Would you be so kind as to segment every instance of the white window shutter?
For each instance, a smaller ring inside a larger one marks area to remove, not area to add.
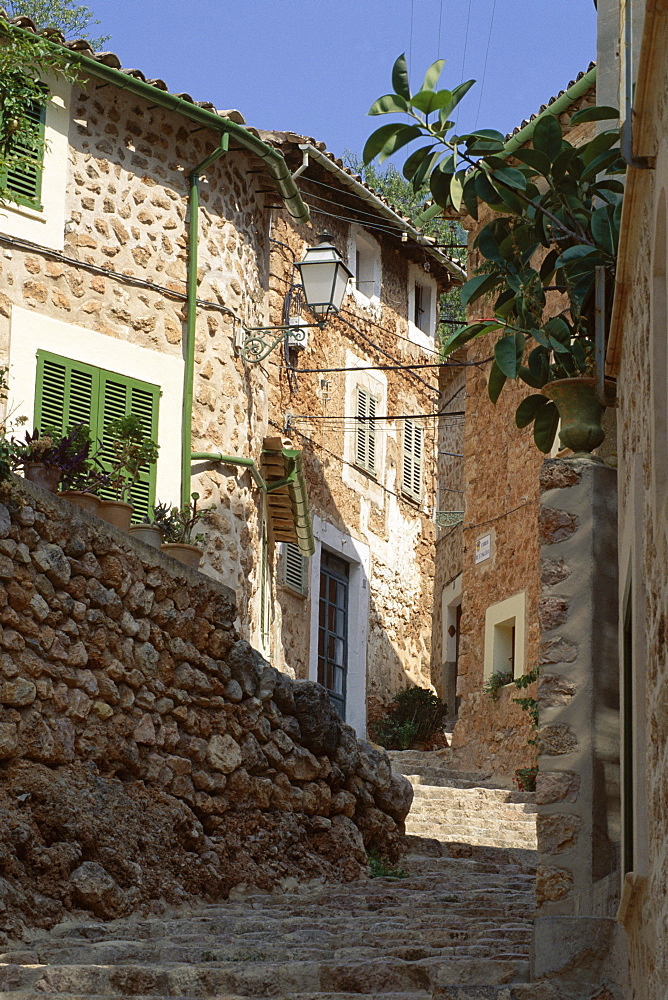
[[[403,462],[402,493],[418,501],[422,500],[422,469],[423,441],[424,429],[415,422],[405,419],[403,438]]]

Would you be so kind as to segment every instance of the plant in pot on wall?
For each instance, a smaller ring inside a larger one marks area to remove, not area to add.
[[[455,332],[442,346],[445,357],[477,337],[496,337],[487,391],[495,404],[507,380],[520,380],[537,391],[520,402],[515,418],[518,428],[533,424],[535,445],[544,453],[551,451],[560,419],[561,444],[579,454],[588,454],[603,441],[603,402],[598,398],[595,375],[596,295],[614,286],[623,186],[613,175],[626,170],[618,148],[619,131],[616,127],[598,132],[593,139],[576,147],[565,141],[559,120],[548,112],[534,123],[531,147],[507,151],[505,137],[497,131],[488,129],[452,136],[452,111],[476,81],[470,80],[450,90],[437,88],[444,60],[437,61],[428,70],[420,90],[412,95],[404,56],[395,62],[392,77],[394,92],[375,101],[369,114],[398,114],[410,120],[382,126],[368,138],[364,152],[365,164],[377,157],[382,161],[415,139],[425,138],[429,141],[412,152],[404,166],[404,176],[433,203],[422,215],[422,222],[446,211],[466,211],[476,220],[480,201],[497,215],[479,231],[473,246],[483,259],[477,274],[462,287],[461,300],[466,307],[482,297],[495,296],[490,316]],[[619,120],[616,108],[588,107],[572,115],[571,124]],[[610,317],[599,309],[599,322],[604,326]]]
[[[166,505],[161,504],[154,507],[154,522],[162,528],[165,541],[162,546],[162,550],[193,569],[197,569],[203,553],[202,548],[191,543],[204,541],[204,534],[192,534],[199,522],[204,522],[215,507],[198,508],[199,493],[193,492],[191,496],[191,502],[181,507],[172,507],[168,514]]]
[[[103,499],[100,506],[100,516],[112,524],[124,530],[129,529],[133,511],[131,500],[132,489],[138,481],[143,470],[157,462],[159,447],[144,431],[140,417],[134,413],[110,421],[105,428],[103,449],[101,453],[108,469],[109,490],[113,495],[112,499]]]
[[[41,432],[36,427],[32,432],[27,431],[23,440],[11,439],[11,462],[13,469],[22,469],[25,479],[51,492],[55,492],[61,481],[64,469],[70,465],[78,465],[81,460],[79,445],[74,431],[63,436],[60,432],[48,428]]]
[[[83,423],[69,429],[61,438],[56,449],[57,455],[55,460],[61,472],[60,485],[60,494],[71,503],[91,513],[98,513],[101,501],[98,495],[99,490],[108,484],[108,478],[96,453],[92,453],[93,445],[90,435],[90,428]]]
[[[166,528],[171,518],[171,509],[166,503],[156,503],[150,511],[146,521],[131,525],[129,530],[132,537],[154,548],[160,549],[165,535]]]

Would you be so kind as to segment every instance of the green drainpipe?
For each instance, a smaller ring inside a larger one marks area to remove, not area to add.
[[[596,82],[597,69],[593,67],[531,121],[510,138],[505,144],[503,154],[511,154],[531,139],[537,122],[548,115],[558,116],[564,112]]]
[[[200,452],[193,452],[191,455],[191,461],[203,461],[214,462],[227,465],[237,465],[248,469],[257,486],[266,493],[267,485],[258,469],[254,459],[245,457],[225,455],[220,453]]]
[[[214,162],[229,149],[229,133],[221,133],[219,146],[189,174],[189,203],[186,326],[184,348],[184,374],[182,412],[181,485],[181,506],[189,504],[191,493],[191,474],[192,422],[194,379],[194,361],[196,337],[198,272],[199,202],[199,178]]]
[[[199,106],[161,89],[82,53],[65,48],[56,42],[52,42],[55,49],[60,50],[69,63],[79,66],[84,72],[146,101],[151,105],[163,107],[199,125],[212,129],[219,134],[226,133],[247,150],[262,159],[268,172],[272,178],[289,214],[299,223],[307,223],[310,217],[308,208],[304,203],[283,157],[279,152],[256,136],[247,128],[221,116],[215,112]],[[17,29],[25,38],[34,39],[36,34],[26,29]]]

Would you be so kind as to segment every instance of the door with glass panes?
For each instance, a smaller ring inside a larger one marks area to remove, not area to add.
[[[318,653],[318,681],[327,689],[331,702],[345,720],[348,657],[348,613],[349,591],[349,564],[326,550],[322,550],[320,572]]]

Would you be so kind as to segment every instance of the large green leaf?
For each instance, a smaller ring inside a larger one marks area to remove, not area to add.
[[[495,168],[492,173],[492,179],[498,184],[507,185],[514,189],[524,191],[526,187],[527,181],[525,175],[517,168],[507,167]]]
[[[461,170],[456,172],[451,182],[450,193],[450,197],[455,211],[460,212],[463,198],[463,192],[466,174],[464,170]]]
[[[461,288],[459,293],[461,302],[463,306],[469,305],[476,300],[493,289],[502,279],[496,274],[482,274],[469,279]]]
[[[611,149],[619,140],[619,134],[617,130],[601,132],[597,135],[580,151],[583,161],[586,166],[590,164],[597,157]]]
[[[433,62],[426,72],[421,90],[433,90],[440,76],[446,61],[444,59],[440,59]]]
[[[470,89],[474,85],[476,81],[471,79],[453,88],[452,93],[452,101],[450,107],[442,110],[445,114],[449,115],[452,111],[460,102]]]
[[[520,333],[516,333],[501,337],[496,343],[494,347],[494,356],[497,364],[501,371],[509,378],[515,379],[517,377],[519,368],[523,355],[525,343],[525,339],[524,335]]]
[[[598,246],[611,255],[615,255],[617,246],[618,232],[613,220],[614,206],[604,206],[597,209],[592,213],[591,222],[591,232]]]
[[[613,166],[619,158],[619,149],[615,148],[602,154],[589,163],[583,171],[581,175],[581,180],[587,180],[613,167]]]
[[[422,133],[421,129],[417,126],[403,126],[403,130],[394,134],[384,145],[378,155],[379,165],[400,149],[415,139],[421,137]]]
[[[571,329],[563,317],[557,316],[547,321],[543,327],[548,336],[561,344],[567,344],[570,340],[572,334]]]
[[[527,397],[518,405],[515,416],[515,423],[518,428],[522,428],[527,426],[534,420],[541,409],[549,402],[546,396],[539,394],[532,394]]]
[[[564,265],[588,256],[598,252],[596,247],[582,244],[579,244],[568,248],[561,254],[555,262],[555,268],[559,268]]]
[[[474,174],[475,182],[475,187],[476,193],[479,199],[491,205],[495,205],[499,203],[500,199],[498,193],[491,183],[486,174],[481,170],[476,170]]]
[[[432,172],[436,165],[443,155],[442,151],[438,146],[435,152],[425,158],[422,163],[418,166],[412,179],[412,183],[415,193],[421,195],[427,178],[430,177]]]
[[[405,53],[397,58],[394,64],[392,72],[392,83],[395,93],[403,97],[408,101],[411,95],[410,90],[408,72]]]
[[[542,388],[547,382],[549,375],[549,360],[550,356],[547,348],[541,344],[529,353],[528,360],[528,368],[530,373],[537,383],[537,387]]]
[[[534,440],[537,446],[542,453],[546,454],[551,451],[559,424],[559,412],[554,402],[549,401],[546,406],[542,407],[538,412],[534,420]]]
[[[408,103],[404,98],[396,94],[389,94],[383,96],[376,101],[374,103],[368,111],[368,115],[377,115],[397,112],[402,113],[408,111]]]
[[[407,127],[404,123],[390,123],[382,126],[373,132],[366,141],[363,153],[363,160],[364,164],[370,163],[380,152],[389,140]]]
[[[579,152],[577,148],[567,145],[559,154],[554,161],[552,167],[552,173],[553,179],[557,184],[561,181],[568,169],[574,159],[578,156]]]
[[[471,340],[485,335],[499,328],[500,324],[496,323],[480,322],[469,325],[461,330],[451,335],[441,346],[441,353],[443,357],[447,357],[451,353],[463,346]]]
[[[491,401],[496,404],[504,385],[507,380],[507,376],[503,373],[495,360],[489,373],[488,384],[488,394]]]
[[[549,174],[551,167],[551,162],[547,156],[539,150],[530,148],[521,148],[512,153],[513,157],[528,165],[538,171],[545,176]]]
[[[552,113],[547,113],[536,121],[533,132],[533,144],[534,148],[543,153],[549,158],[553,163],[561,151],[562,145],[562,131],[561,126],[557,118]]]
[[[480,232],[475,240],[474,245],[487,260],[497,263],[504,264],[505,260],[504,256],[501,252],[498,240],[495,231],[496,228],[494,223],[488,223]]]
[[[570,124],[573,125],[589,122],[605,120],[619,120],[619,110],[613,107],[607,106],[595,106],[585,108],[575,112],[571,118]]]
[[[429,114],[433,112],[451,106],[452,94],[449,90],[443,90],[436,92],[429,90],[423,90],[415,94],[411,99],[411,105],[426,114]]]
[[[432,173],[430,179],[430,191],[436,202],[444,208],[448,207],[450,200],[450,187],[453,175],[453,172],[448,172],[447,169],[441,169],[446,166],[448,161],[443,161]],[[452,161],[452,156],[447,160]]]
[[[476,181],[477,171],[468,175],[464,183],[463,192],[463,201],[469,214],[474,220],[478,220],[478,198]]]
[[[427,155],[437,147],[433,144],[420,147],[411,154],[406,161],[403,168],[403,175],[408,180],[412,179],[416,171]]]

